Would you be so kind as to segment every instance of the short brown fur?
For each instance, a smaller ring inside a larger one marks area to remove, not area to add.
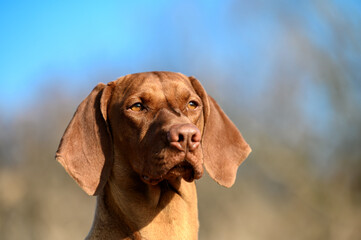
[[[250,153],[251,149],[235,126],[223,112],[213,98],[209,97],[197,79],[173,72],[149,72],[127,75],[107,84],[98,84],[84,101],[80,104],[64,134],[55,157],[88,195],[97,195],[97,207],[92,227],[86,239],[170,239],[182,239],[189,240],[198,238],[198,217],[196,188],[193,180],[198,179],[203,175],[203,164],[211,177],[222,186],[231,187],[234,183],[238,167]]]

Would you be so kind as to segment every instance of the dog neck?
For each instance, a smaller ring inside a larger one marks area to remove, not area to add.
[[[87,238],[88,239],[162,239],[167,235],[167,239],[197,239],[198,229],[198,219],[197,200],[195,184],[187,182],[180,178],[171,182],[163,181],[154,186],[144,183],[136,173],[130,167],[123,164],[114,164],[112,173],[102,193],[97,199],[97,208],[92,229]],[[182,209],[181,214],[178,210]],[[126,173],[127,177],[123,176]]]

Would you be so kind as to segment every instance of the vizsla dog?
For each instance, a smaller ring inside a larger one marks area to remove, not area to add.
[[[205,91],[197,79],[173,72],[150,72],[127,75],[107,84],[99,83],[78,107],[61,140],[56,157],[69,174],[88,195],[97,195],[97,205],[93,225],[86,239],[142,239],[153,240],[166,239],[189,240],[198,238],[198,217],[196,187],[193,180],[201,178],[203,171],[203,165],[213,179],[221,185],[229,188],[234,184],[238,167],[246,158],[251,150],[235,126],[216,103]]]

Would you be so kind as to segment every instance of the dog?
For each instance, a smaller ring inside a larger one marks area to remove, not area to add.
[[[211,178],[224,187],[230,187],[234,184],[238,167],[247,157],[252,150],[235,126],[222,110],[213,98],[209,96],[196,78],[173,72],[146,72],[127,75],[107,84],[99,83],[78,107],[63,136],[56,153],[56,158],[69,174],[88,195],[97,195],[97,205],[92,227],[86,239],[182,239],[187,240],[198,239],[198,214],[196,189],[194,180],[201,178],[204,166]]]

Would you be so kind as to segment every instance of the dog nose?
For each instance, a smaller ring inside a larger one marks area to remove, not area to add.
[[[178,125],[173,125],[170,129],[167,135],[168,140],[171,146],[175,147],[176,148],[181,151],[186,151],[187,148],[189,151],[193,151],[199,147],[201,139],[201,135],[200,131],[195,125],[191,124],[176,124]]]

